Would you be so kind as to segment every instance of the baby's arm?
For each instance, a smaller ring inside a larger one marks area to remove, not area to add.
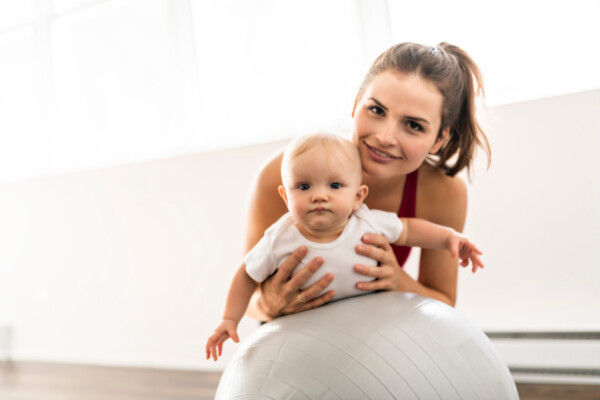
[[[208,359],[212,356],[215,361],[221,356],[224,341],[230,338],[235,342],[239,342],[239,338],[237,334],[237,326],[245,312],[251,297],[258,285],[246,272],[245,264],[243,264],[236,273],[230,286],[227,298],[225,310],[222,321],[208,340],[206,344],[206,358]]]
[[[452,229],[417,218],[401,218],[404,228],[399,238],[393,243],[396,245],[427,248],[428,249],[446,249],[450,251],[454,259],[461,258],[460,266],[469,266],[469,259],[473,265],[472,272],[476,272],[477,268],[483,268],[484,266],[479,257],[482,253],[468,238]]]

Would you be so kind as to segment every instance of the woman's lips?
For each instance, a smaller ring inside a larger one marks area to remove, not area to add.
[[[365,141],[364,143],[365,145],[369,151],[372,156],[377,159],[380,159],[388,161],[391,160],[395,160],[402,159],[402,157],[394,156],[388,153],[371,146],[369,146]]]

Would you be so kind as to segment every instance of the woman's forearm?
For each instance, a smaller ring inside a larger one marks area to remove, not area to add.
[[[261,291],[258,287],[250,299],[245,315],[250,318],[260,321],[266,322],[274,319],[268,315],[262,310],[261,303]]]
[[[453,259],[449,252],[445,250],[430,250],[422,249],[421,252],[419,274],[416,282],[419,286],[419,293],[447,303],[451,306],[455,306],[457,293],[458,268],[457,261]]]
[[[410,285],[409,289],[403,291],[414,293],[435,299],[445,303],[453,307],[455,306],[455,301],[446,294],[441,291],[434,288],[428,287],[421,283],[413,280],[414,284]]]

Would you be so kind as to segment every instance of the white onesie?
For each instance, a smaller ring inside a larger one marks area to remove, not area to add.
[[[246,256],[244,260],[247,272],[254,281],[261,282],[274,273],[281,263],[297,248],[303,245],[307,247],[308,252],[294,272],[297,273],[308,262],[318,256],[323,257],[324,263],[314,276],[305,284],[304,289],[315,283],[326,274],[331,272],[334,276],[334,280],[325,290],[336,290],[334,300],[368,293],[355,287],[357,282],[370,279],[353,271],[353,267],[357,264],[372,266],[378,265],[375,260],[356,253],[355,246],[361,243],[361,238],[365,233],[381,234],[385,236],[390,243],[396,241],[402,232],[403,226],[401,221],[395,213],[369,209],[364,203],[350,218],[342,233],[335,241],[327,243],[318,243],[310,241],[300,233],[289,213],[285,214],[275,223],[266,230],[264,236]]]

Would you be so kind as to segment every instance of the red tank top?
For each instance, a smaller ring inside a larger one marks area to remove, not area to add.
[[[414,218],[416,214],[416,200],[417,186],[418,170],[415,171],[407,175],[403,192],[403,198],[398,213],[398,217],[410,218]],[[391,245],[400,267],[403,267],[411,251],[411,247]]]

